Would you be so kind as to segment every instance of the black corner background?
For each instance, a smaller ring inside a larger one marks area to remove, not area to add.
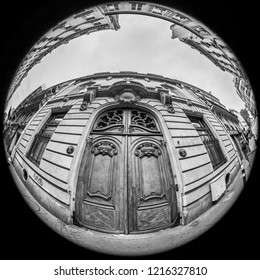
[[[1,140],[1,180],[0,184],[1,194],[1,220],[0,240],[5,246],[1,246],[0,259],[125,259],[122,257],[105,255],[89,251],[73,244],[57,235],[38,219],[25,203],[19,193],[8,170]],[[259,151],[249,179],[242,194],[225,217],[206,233],[194,241],[174,250],[156,255],[140,257],[137,259],[210,259],[214,260],[221,259],[260,259],[259,232],[259,175]],[[99,4],[105,1],[92,1],[47,0],[43,1],[7,1],[2,11],[1,19],[1,57],[0,61],[1,81],[1,112],[2,112],[7,91],[16,70],[23,58],[35,42],[46,32],[56,24],[72,14],[84,8]],[[237,1],[204,1],[200,0],[194,1],[179,0],[171,1],[156,1],[150,2],[158,2],[163,5],[172,7],[191,15],[207,25],[212,30],[220,36],[232,49],[242,64],[248,76],[254,91],[256,98],[259,104],[258,64],[259,60],[258,25],[258,9],[255,1],[248,1],[244,3]]]

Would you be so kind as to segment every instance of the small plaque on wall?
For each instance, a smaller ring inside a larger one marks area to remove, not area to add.
[[[214,179],[214,181],[210,182],[210,186],[212,195],[212,200],[213,202],[218,200],[222,195],[225,192],[226,188],[225,178],[224,174],[221,174],[221,175]]]

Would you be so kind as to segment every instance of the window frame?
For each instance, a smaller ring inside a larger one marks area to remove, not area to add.
[[[122,131],[112,131],[108,130],[110,135],[115,134],[129,134],[133,135],[140,134],[140,133],[145,135],[146,133],[160,135],[162,134],[162,129],[160,125],[156,116],[151,112],[142,108],[130,106],[120,106],[116,105],[114,108],[114,106],[104,110],[97,116],[96,115],[95,120],[93,123],[91,127],[91,134],[98,134],[107,133],[106,129],[110,127],[110,128],[118,126],[119,127],[123,128]],[[146,127],[135,124],[131,122],[132,111],[139,111],[148,115],[148,117],[151,117],[154,122],[156,129],[152,129],[152,130]],[[107,113],[112,112],[117,110],[122,110],[122,123],[113,124],[113,125],[105,127],[99,128],[97,128],[97,126],[102,117],[106,115]],[[131,131],[134,127],[138,127],[143,129],[145,131],[141,132],[135,132]],[[128,117],[130,117],[128,121],[126,123],[125,116],[125,110],[131,111],[130,112]]]
[[[64,118],[68,112],[70,108],[56,109],[55,108],[48,113],[46,115],[43,119],[41,124],[35,133],[26,152],[26,157],[33,163],[37,166],[39,167],[45,150],[46,150],[47,145],[55,132],[60,123]],[[61,121],[56,125],[49,122],[55,115],[59,115],[60,114],[64,114],[64,115]],[[48,127],[55,127],[55,128],[50,136],[50,137],[45,135],[41,135],[45,130]],[[31,154],[34,148],[37,153],[36,156]],[[37,149],[38,147],[39,149],[39,145],[43,145],[43,149],[41,146],[39,152]]]
[[[221,167],[222,166],[227,162],[227,156],[221,142],[214,132],[211,126],[206,118],[201,114],[190,113],[186,113],[187,116],[191,123],[198,133],[203,144],[206,149],[208,155],[214,171]],[[200,121],[204,127],[205,128],[196,128],[193,124],[191,118],[194,118]],[[209,140],[203,140],[202,136],[204,136],[199,133],[199,131],[206,131],[206,133],[208,133],[204,135],[209,137]]]

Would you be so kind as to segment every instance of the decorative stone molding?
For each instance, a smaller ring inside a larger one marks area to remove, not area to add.
[[[159,91],[160,97],[162,104],[166,107],[168,112],[171,113],[175,113],[175,110],[172,104],[173,98],[172,100],[172,96],[169,94],[168,90],[161,89],[157,90]]]
[[[160,154],[161,156],[161,151],[158,146],[152,143],[144,143],[140,145],[136,148],[135,155],[141,158],[145,156],[149,157],[153,156],[158,157]]]
[[[137,103],[141,100],[141,96],[137,95],[131,88],[126,88],[120,93],[122,94],[117,95],[114,97],[116,101],[118,101],[120,103],[128,103],[133,104]]]
[[[69,155],[73,153],[74,151],[74,146],[68,146],[68,148],[66,150],[67,154],[69,154]]]
[[[80,107],[80,111],[83,111],[87,109],[87,105],[89,104],[85,101],[83,101]]]
[[[187,100],[186,103],[188,106],[192,106],[193,104],[191,100]]]
[[[187,155],[187,153],[185,149],[180,149],[179,151],[179,155],[182,157],[186,157]]]
[[[69,96],[64,96],[62,102],[66,102],[70,99]]]
[[[95,144],[91,151],[95,156],[102,154],[103,156],[107,155],[111,157],[116,156],[118,152],[115,145],[112,143],[108,141],[102,141],[96,144]]]
[[[170,113],[175,113],[175,110],[172,104],[168,104],[167,107],[167,111]]]
[[[96,95],[96,91],[95,89],[91,89],[89,90],[88,88],[87,92],[85,92],[83,96],[83,100],[80,108],[80,111],[83,111],[87,109],[88,104],[92,102]]]

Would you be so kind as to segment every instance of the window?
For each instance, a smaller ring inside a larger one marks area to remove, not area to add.
[[[26,114],[22,114],[24,115],[20,115],[17,119],[16,122],[20,124],[22,124],[26,117]]]
[[[63,118],[65,116],[66,112],[59,112],[57,113],[53,113],[41,129],[35,136],[34,140],[28,153],[27,156],[32,162],[38,166],[39,166],[43,153],[52,135]]]
[[[93,14],[90,14],[82,16],[85,18],[83,19],[90,20],[95,19],[95,16]]]
[[[226,159],[220,147],[218,139],[216,139],[201,117],[198,117],[188,116],[190,120],[199,134],[205,146],[208,153],[214,170],[218,168],[226,162]]]

